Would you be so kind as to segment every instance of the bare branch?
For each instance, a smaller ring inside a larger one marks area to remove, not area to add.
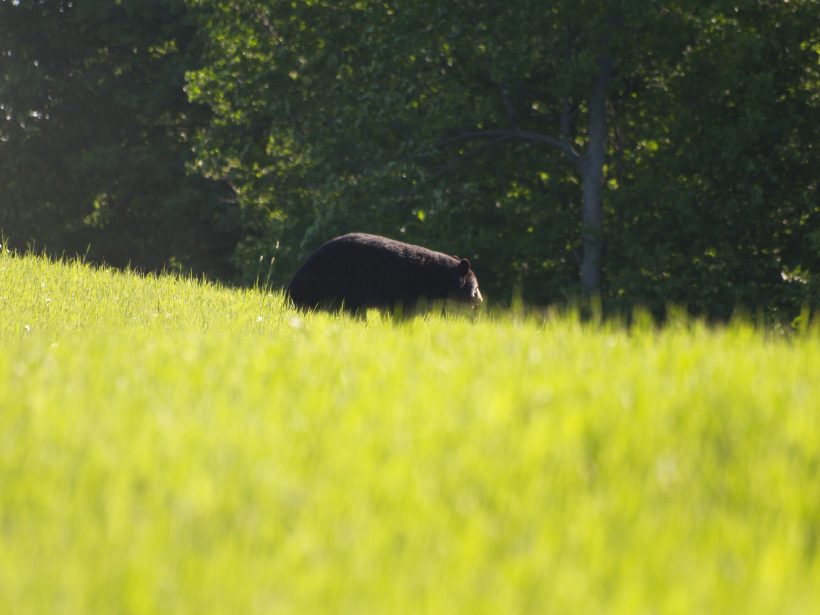
[[[438,141],[436,145],[440,147],[467,140],[489,139],[518,140],[546,144],[559,150],[574,163],[578,163],[583,159],[581,155],[569,142],[540,133],[515,129],[509,130],[498,129],[490,130],[467,131]]]
[[[274,41],[279,41],[280,37],[278,32],[269,19],[266,12],[260,8],[256,8],[254,11],[255,15],[259,22],[261,22],[265,29]]]

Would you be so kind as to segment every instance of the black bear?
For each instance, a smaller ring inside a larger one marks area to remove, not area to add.
[[[317,249],[294,275],[286,291],[296,306],[309,309],[319,308],[332,310],[342,308],[352,312],[371,307],[412,311],[421,300],[453,300],[475,306],[482,301],[477,280],[468,260],[379,236],[361,233],[350,233],[330,240]]]

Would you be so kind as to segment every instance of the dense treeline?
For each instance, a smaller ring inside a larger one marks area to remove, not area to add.
[[[262,273],[281,285],[307,253],[331,236],[354,229],[381,233],[470,257],[491,300],[504,302],[520,292],[527,302],[546,303],[598,293],[610,307],[686,305],[693,311],[725,318],[738,306],[788,316],[805,304],[820,308],[820,206],[816,193],[820,162],[820,4],[812,0],[715,2],[572,1],[487,3],[204,0],[135,1],[0,1],[0,230],[14,242],[150,269],[166,267],[189,269],[233,281],[254,281]]]
[[[237,274],[231,257],[239,235],[238,215],[230,191],[189,171],[195,164],[189,140],[194,131],[208,124],[207,108],[190,104],[184,91],[185,73],[202,61],[203,41],[191,12],[183,0],[164,0],[116,3],[103,0],[0,1],[0,218],[0,230],[17,246],[32,244],[57,254],[88,253],[88,259],[148,269],[184,267],[220,276]]]

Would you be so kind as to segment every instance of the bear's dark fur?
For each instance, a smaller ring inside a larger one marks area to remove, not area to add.
[[[410,311],[421,301],[453,300],[474,306],[482,301],[476,277],[467,259],[461,259],[422,247],[364,233],[351,233],[330,240],[315,251],[295,274],[286,291],[295,305],[307,309],[319,308],[333,310],[343,308],[352,312],[371,307]]]

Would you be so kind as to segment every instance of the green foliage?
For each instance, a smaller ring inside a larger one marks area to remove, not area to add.
[[[198,137],[198,158],[208,173],[233,183],[247,228],[244,270],[253,272],[255,260],[275,240],[282,244],[281,281],[309,251],[334,234],[354,229],[382,232],[470,255],[490,296],[505,302],[518,289],[528,301],[554,302],[576,294],[581,244],[581,175],[566,148],[583,153],[589,138],[586,124],[591,84],[602,57],[611,61],[613,74],[607,94],[608,132],[604,239],[604,300],[609,307],[645,305],[659,314],[669,302],[687,304],[693,311],[725,318],[738,306],[794,315],[804,302],[817,306],[818,207],[816,189],[818,126],[818,3],[811,2],[730,4],[553,2],[548,5],[522,0],[498,5],[427,2],[258,2],[202,0],[195,3],[208,38],[205,66],[189,75],[188,95],[212,108],[215,120]]]
[[[820,55],[808,42],[818,39],[818,4],[801,3],[747,4],[725,13],[713,7],[702,9],[697,32],[663,84],[653,87],[654,105],[667,109],[663,117],[653,112],[654,141],[638,144],[627,156],[635,156],[636,172],[620,179],[618,190],[611,195],[613,222],[608,233],[614,250],[608,268],[610,280],[629,306],[639,299],[659,311],[667,302],[684,303],[698,312],[726,318],[739,306],[795,315],[801,303],[818,306],[820,252],[812,241],[820,223],[816,168],[820,168],[816,143],[820,141],[820,125],[817,121],[820,98]]]
[[[205,122],[206,110],[189,104],[182,89],[185,71],[197,62],[200,54],[195,25],[183,0],[142,2],[65,1],[51,0],[40,2],[0,2],[0,160],[0,231],[18,245],[34,244],[53,253],[78,253],[119,266],[130,264],[147,269],[182,267],[224,275],[232,273],[226,261],[236,243],[236,223],[224,204],[225,188],[186,173],[185,166],[193,161],[186,137]]]
[[[20,245],[35,243],[53,252],[86,253],[92,259],[149,269],[193,269],[228,281],[252,283],[271,258],[270,282],[282,286],[306,255],[333,235],[353,230],[377,232],[471,258],[489,298],[503,304],[520,295],[528,303],[555,304],[579,295],[579,270],[590,242],[602,246],[603,306],[627,312],[639,304],[660,315],[669,303],[685,305],[694,313],[726,319],[738,308],[788,321],[806,305],[820,308],[820,208],[817,192],[820,92],[820,6],[815,0],[715,3],[564,0],[494,3],[304,0],[178,0],[123,2],[46,0],[39,2],[0,2],[0,232]],[[590,230],[589,202],[603,206],[603,228]],[[592,132],[606,137],[604,161],[594,155]],[[589,198],[600,176],[605,186],[602,197]]]
[[[328,237],[353,229],[381,232],[468,256],[477,263],[488,291],[508,299],[515,285],[526,284],[533,298],[555,301],[575,286],[579,220],[570,208],[543,207],[543,201],[577,202],[577,178],[557,152],[502,137],[479,143],[451,138],[465,131],[509,127],[510,114],[522,114],[522,129],[537,130],[551,123],[550,112],[533,111],[559,80],[557,60],[543,64],[556,35],[547,28],[530,57],[514,46],[532,45],[526,36],[508,36],[514,27],[537,27],[514,15],[515,9],[465,11],[458,6],[429,3],[384,4],[364,2],[354,4],[198,2],[210,40],[207,66],[189,77],[189,95],[210,105],[217,119],[201,136],[198,151],[204,168],[234,184],[245,219],[258,229],[246,267],[250,272],[260,242],[281,241],[284,271],[293,270],[300,259]],[[521,59],[512,75],[504,76],[511,59]],[[526,92],[537,82],[537,93]]]
[[[233,291],[186,278],[156,277],[2,254],[0,263],[0,565],[0,611],[7,613],[358,612],[804,612],[817,603],[820,441],[820,344],[816,325],[789,337],[738,323],[717,330],[680,318],[659,329],[640,314],[631,329],[613,324],[582,324],[575,316],[466,318],[431,315],[396,324],[371,312],[366,320],[294,313],[278,295],[258,290]]]

